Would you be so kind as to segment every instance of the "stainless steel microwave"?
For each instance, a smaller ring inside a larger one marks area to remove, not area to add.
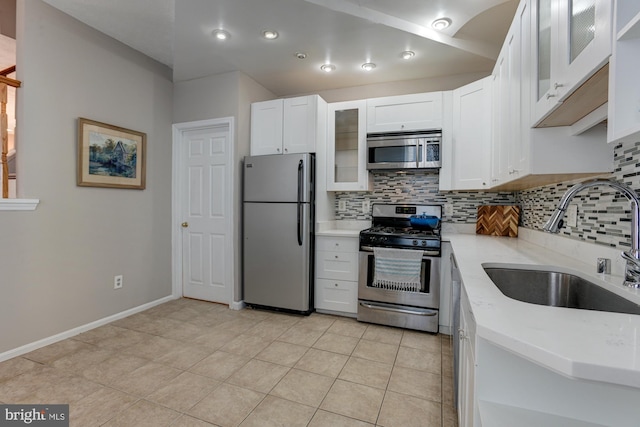
[[[440,148],[442,136],[442,130],[430,130],[415,132],[371,133],[367,134],[367,169],[371,170],[378,169],[432,169],[441,167]]]

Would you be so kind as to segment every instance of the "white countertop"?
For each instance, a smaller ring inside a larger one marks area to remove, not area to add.
[[[358,237],[361,230],[371,227],[371,221],[351,220],[340,220],[338,221],[319,221],[316,225],[316,229],[315,236],[341,237]]]
[[[640,304],[640,291],[623,287],[621,275],[598,275],[595,271],[595,260],[588,258],[586,263],[539,245],[533,244],[521,238],[478,236],[474,234],[447,234],[445,239],[451,242],[466,292],[469,298],[477,328],[477,336],[529,360],[566,376],[590,380],[601,381],[640,388],[640,315],[633,315],[535,305],[511,299],[502,294],[483,270],[483,264],[514,264],[536,268],[560,267],[554,269],[579,275],[635,302]],[[604,253],[611,254],[611,250],[604,248]]]

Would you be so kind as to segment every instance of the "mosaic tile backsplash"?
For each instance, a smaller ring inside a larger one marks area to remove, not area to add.
[[[515,194],[508,192],[497,193],[481,192],[448,192],[440,193],[439,188],[439,173],[419,171],[412,171],[400,173],[391,171],[373,173],[373,192],[336,192],[336,220],[371,220],[370,211],[363,212],[363,201],[367,200],[371,203],[404,203],[453,205],[453,215],[447,215],[443,212],[443,221],[461,223],[476,223],[477,206],[485,204],[516,204]],[[345,201],[345,210],[338,210],[340,200]]]
[[[368,193],[344,192],[336,192],[336,220],[370,220],[370,212],[363,213],[363,201],[367,200],[371,203],[404,203],[453,205],[453,215],[443,215],[443,221],[458,223],[476,223],[477,207],[484,204],[519,204],[522,208],[520,227],[540,230],[552,213],[563,195],[576,181],[565,182],[523,191],[494,193],[488,192],[440,192],[438,188],[438,173],[415,171],[400,174],[396,172],[388,171],[373,173],[373,191]],[[572,203],[578,206],[577,227],[565,226],[559,233],[563,236],[627,250],[630,246],[630,206],[626,198],[608,187],[595,187],[577,195]],[[614,173],[605,177],[625,183],[635,190],[640,192],[640,142],[617,145],[614,149]],[[340,201],[345,201],[345,210],[339,210]]]

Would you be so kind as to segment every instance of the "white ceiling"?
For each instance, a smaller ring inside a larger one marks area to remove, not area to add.
[[[517,6],[518,0],[204,0],[44,0],[49,4],[172,68],[175,82],[238,70],[243,72],[277,95],[282,96],[375,83],[435,77],[491,70]],[[443,32],[434,31],[430,25],[433,20],[445,16],[452,19],[452,26]],[[226,42],[215,41],[210,32],[216,28],[223,28],[232,34]],[[277,40],[268,41],[260,38],[264,29],[275,29],[280,35]],[[322,72],[319,67],[326,62],[334,63],[337,68],[332,74]],[[411,61],[402,60],[399,53],[410,49],[417,54]],[[371,72],[364,72],[360,66],[366,62],[374,62],[378,66]],[[307,58],[301,61],[294,56],[296,52],[306,52]]]

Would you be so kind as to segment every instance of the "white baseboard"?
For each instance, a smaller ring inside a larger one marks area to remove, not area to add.
[[[439,326],[439,333],[441,334],[448,335],[452,335],[452,329],[450,326],[440,325]]]
[[[241,310],[247,307],[244,301],[242,300],[240,301],[233,301],[230,305],[229,303],[229,308],[233,310]]]
[[[19,347],[0,354],[0,362],[25,354],[43,347],[63,340],[123,318],[146,310],[153,307],[175,299],[173,295],[162,298],[124,311],[95,321],[72,329]]]
[[[357,313],[350,313],[337,311],[321,309],[315,309],[316,312],[321,314],[325,314],[344,317],[357,318]]]

